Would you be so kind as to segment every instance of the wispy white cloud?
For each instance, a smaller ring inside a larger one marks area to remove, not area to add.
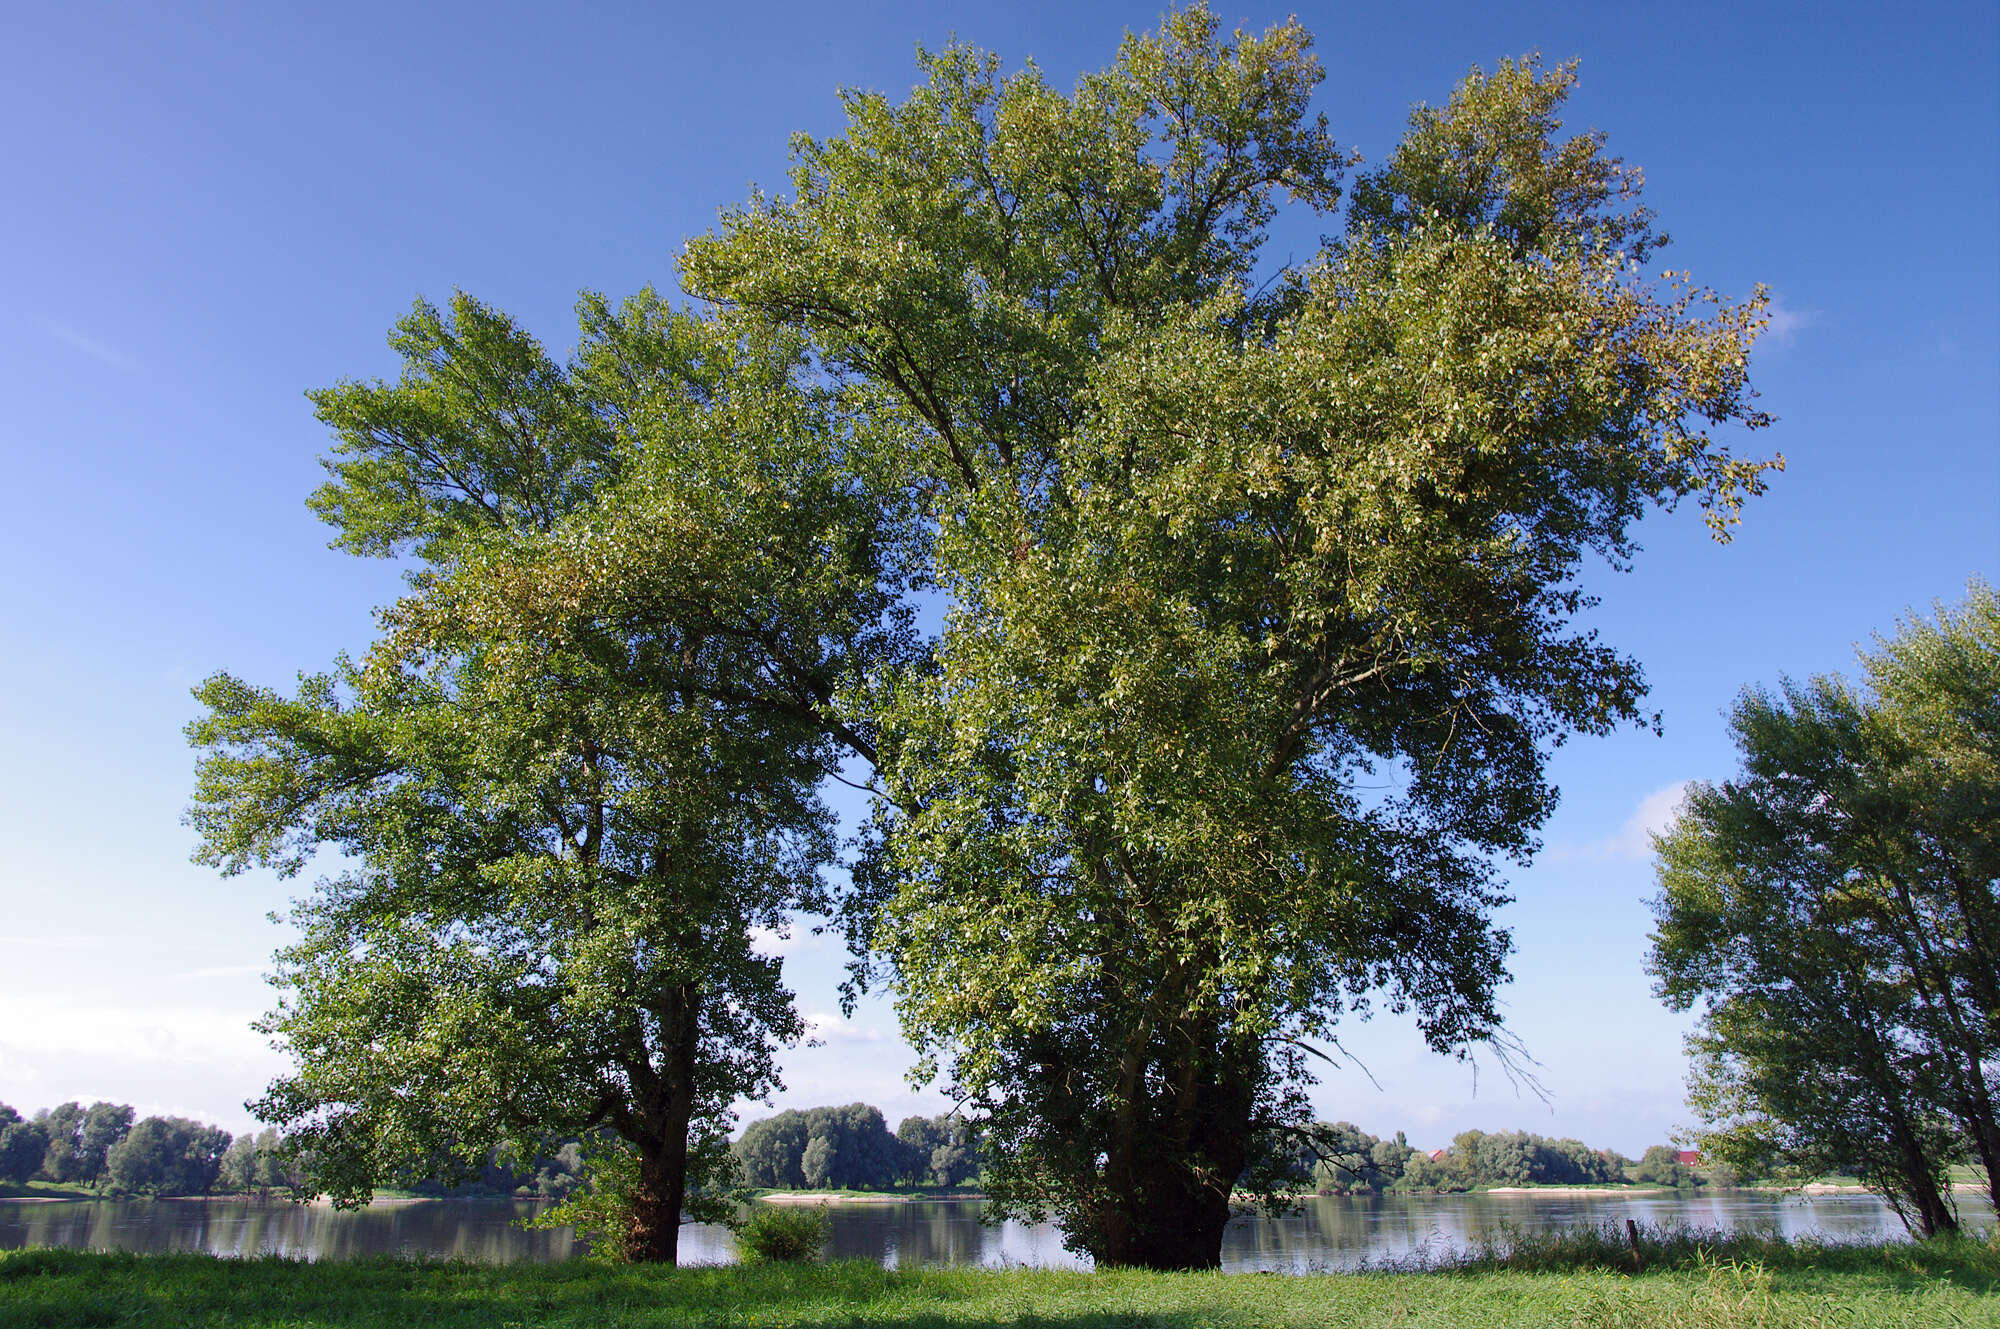
[[[1821,320],[1815,311],[1793,307],[1780,298],[1774,296],[1770,301],[1767,313],[1769,322],[1765,334],[1774,342],[1781,345],[1789,344],[1801,330],[1815,325]]]
[[[838,1014],[823,1012],[809,1012],[805,1018],[810,1037],[824,1043],[877,1043],[887,1041],[888,1036],[878,1029],[860,1026]]]
[[[59,935],[0,935],[0,946],[68,950],[82,950],[131,946],[144,943],[142,938],[78,934]]]
[[[176,1008],[161,1006],[79,1008],[60,1002],[0,998],[0,1050],[23,1056],[54,1054],[108,1057],[127,1062],[244,1061],[261,1063],[271,1057],[267,1038],[249,1028],[255,1013],[207,1008]]]
[[[782,930],[755,926],[749,930],[752,947],[759,953],[767,956],[780,957],[817,949],[824,945],[826,939],[795,921]]]
[[[206,967],[184,972],[174,975],[177,980],[190,980],[239,977],[264,974],[272,967],[267,963],[254,963]]]
[[[45,320],[42,326],[50,335],[66,345],[125,373],[136,373],[140,367],[131,357],[101,341],[60,322]]]
[[[1685,796],[1687,782],[1676,782],[1647,794],[1616,832],[1600,839],[1582,842],[1558,843],[1548,846],[1542,860],[1550,863],[1638,861],[1652,857],[1652,836],[1663,832],[1672,824]]]

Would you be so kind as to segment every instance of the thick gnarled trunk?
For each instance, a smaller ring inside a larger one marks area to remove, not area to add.
[[[1128,1103],[1116,1116],[1106,1153],[1099,1199],[1081,1218],[1081,1243],[1101,1267],[1129,1266],[1162,1271],[1219,1268],[1224,1231],[1231,1215],[1231,1195],[1248,1161],[1256,1083],[1253,1065],[1217,1039],[1211,1022],[1193,1021],[1168,1027],[1163,1042],[1187,1049],[1182,1058],[1155,1063],[1153,1076],[1127,1076]]]
[[[626,1258],[637,1263],[676,1264],[679,1232],[686,1182],[686,1140],[684,1127],[679,1140],[678,1160],[665,1141],[651,1151],[642,1147],[637,1184],[630,1198],[631,1211],[625,1249]]]
[[[1102,1224],[1102,1239],[1095,1258],[1101,1267],[1133,1267],[1162,1271],[1214,1269],[1220,1266],[1223,1234],[1230,1217],[1229,1192],[1224,1186],[1200,1179],[1183,1158],[1162,1158],[1143,1171],[1130,1190],[1109,1200]]]
[[[630,1215],[625,1244],[626,1257],[635,1263],[677,1263],[678,1238],[688,1185],[689,1135],[695,1101],[694,1082],[699,1045],[699,993],[691,986],[683,986],[664,1010],[656,1012],[662,1032],[662,1045],[658,1073],[645,1076],[649,1091],[638,1115],[643,1129],[635,1142],[639,1155],[638,1177],[630,1198]]]

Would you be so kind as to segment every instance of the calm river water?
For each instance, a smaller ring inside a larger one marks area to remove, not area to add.
[[[1643,1224],[1684,1224],[1724,1230],[1751,1229],[1853,1242],[1902,1235],[1901,1225],[1881,1201],[1859,1195],[1773,1198],[1741,1191],[1693,1197],[1489,1195],[1317,1198],[1286,1219],[1242,1216],[1227,1231],[1223,1258],[1225,1270],[1305,1272],[1348,1269],[1427,1251],[1439,1253],[1509,1230],[1543,1230],[1634,1218]],[[275,1254],[319,1259],[405,1251],[492,1262],[564,1260],[582,1252],[567,1232],[527,1232],[514,1224],[539,1204],[504,1200],[384,1202],[359,1211],[229,1200],[0,1202],[0,1250],[28,1245],[149,1251],[190,1250],[233,1256]],[[899,1264],[1079,1266],[1052,1226],[981,1226],[979,1200],[831,1205],[831,1254]],[[681,1263],[726,1263],[736,1258],[727,1230],[697,1224],[682,1233]],[[1994,1214],[1982,1198],[1960,1195],[1961,1218],[1971,1227],[1990,1227]]]

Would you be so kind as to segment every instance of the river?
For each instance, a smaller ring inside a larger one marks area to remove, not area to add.
[[[1431,1253],[1439,1255],[1509,1230],[1534,1231],[1625,1220],[1726,1230],[1750,1229],[1850,1243],[1903,1235],[1901,1225],[1882,1202],[1864,1194],[1788,1197],[1728,1191],[1693,1195],[1487,1194],[1316,1198],[1297,1214],[1278,1219],[1248,1214],[1231,1223],[1224,1242],[1225,1270],[1303,1272],[1344,1270]],[[451,1200],[381,1202],[357,1211],[240,1200],[0,1201],[0,1250],[30,1245],[144,1251],[202,1251],[229,1256],[272,1254],[318,1259],[401,1252],[495,1262],[564,1260],[582,1252],[568,1232],[523,1231],[514,1221],[541,1208],[537,1201]],[[958,1200],[832,1204],[829,1253],[892,1265],[1081,1266],[1050,1225],[980,1224],[981,1201]],[[729,1233],[720,1228],[694,1224],[682,1232],[681,1263],[727,1263],[736,1257]],[[1961,1219],[1971,1228],[1989,1228],[1994,1216],[1982,1197],[1960,1195]]]

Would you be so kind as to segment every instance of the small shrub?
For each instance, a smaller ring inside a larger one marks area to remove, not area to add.
[[[815,1261],[819,1258],[827,1235],[828,1218],[825,1206],[795,1207],[759,1204],[736,1230],[735,1236],[744,1264],[780,1262],[798,1263]]]

